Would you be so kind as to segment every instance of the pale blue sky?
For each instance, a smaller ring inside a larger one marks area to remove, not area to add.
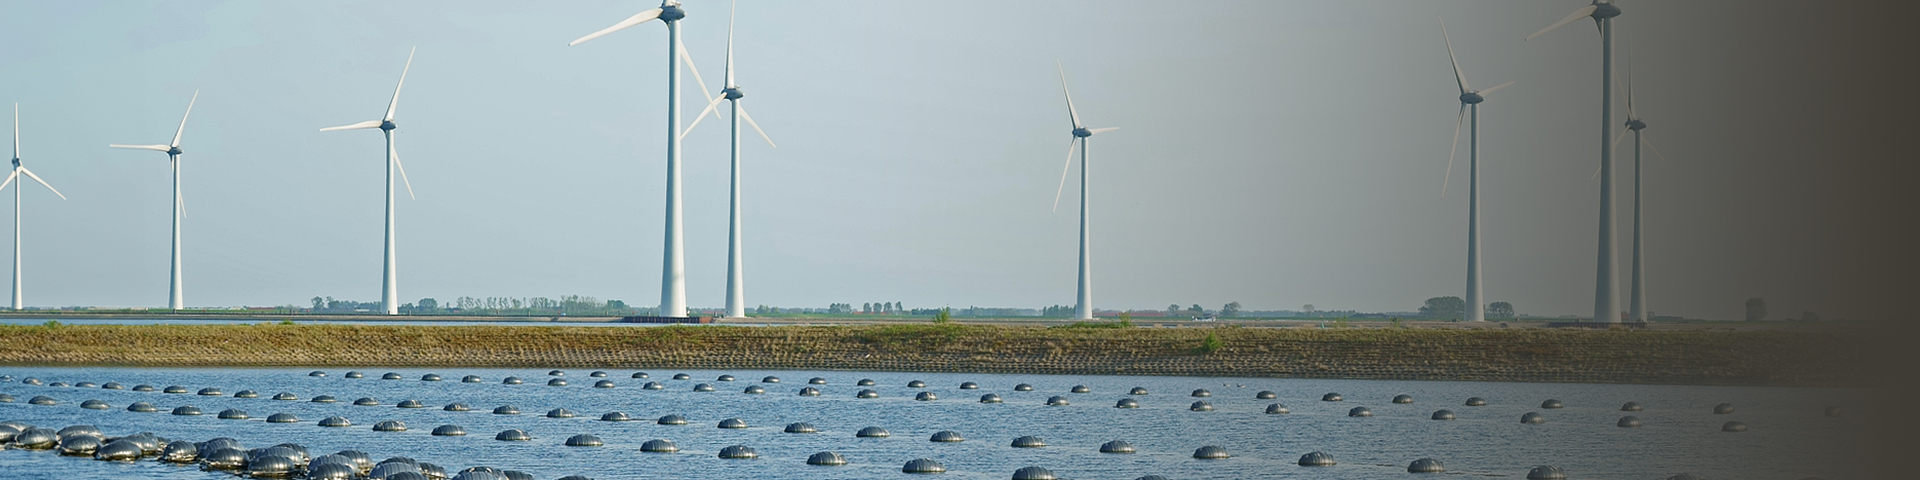
[[[1478,88],[1518,79],[1482,106],[1487,297],[1535,314],[1586,314],[1592,310],[1599,41],[1589,21],[1525,42],[1521,39],[1585,2],[813,2],[744,0],[738,17],[737,56],[746,104],[781,147],[745,143],[747,303],[798,307],[899,300],[909,306],[1037,306],[1073,303],[1076,227],[1073,183],[1057,212],[1049,212],[1069,133],[1053,61],[1064,61],[1084,120],[1124,129],[1093,139],[1094,292],[1098,308],[1144,308],[1239,301],[1251,309],[1413,310],[1425,297],[1462,294],[1465,257],[1465,145],[1448,196],[1439,196],[1457,95],[1435,17],[1444,14],[1467,78]],[[376,301],[380,284],[382,155],[378,133],[315,131],[380,116],[410,47],[419,48],[398,113],[400,151],[419,198],[398,203],[401,297],[589,295],[647,306],[658,301],[663,178],[665,30],[656,22],[570,48],[566,42],[655,5],[645,1],[517,2],[32,2],[0,0],[0,100],[20,102],[25,163],[71,198],[63,202],[34,185],[25,194],[26,293],[29,305],[164,306],[167,281],[167,170],[161,153],[108,149],[106,143],[165,143],[194,89],[202,93],[184,137],[186,300],[190,306],[301,304],[314,295]],[[1840,88],[1846,37],[1831,14],[1796,2],[1623,2],[1619,28],[1633,44],[1640,109],[1667,160],[1649,159],[1649,294],[1656,313],[1736,319],[1746,297],[1767,297],[1777,313],[1847,314],[1831,295],[1834,207],[1818,200],[1844,187],[1818,166],[1839,139],[1807,126],[1846,120],[1838,102],[1777,102],[1795,87]],[[724,123],[703,123],[686,142],[686,236],[690,304],[718,308],[724,291],[727,165]],[[719,87],[727,3],[687,0],[684,40],[712,89]],[[1627,258],[1630,184],[1622,168],[1620,257]]]

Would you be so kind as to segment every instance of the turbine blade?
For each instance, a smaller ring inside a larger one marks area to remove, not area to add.
[[[1483,97],[1489,96],[1492,93],[1499,90],[1517,83],[1517,81],[1511,81],[1506,83],[1482,90],[1478,92]]]
[[[768,144],[774,148],[778,148],[766,133],[751,117],[747,112],[743,106],[740,110],[740,115],[742,120],[746,121],[749,126],[753,127],[755,131],[759,133]]]
[[[705,84],[685,47],[683,42],[677,42],[675,46],[679,52],[679,56],[692,74],[703,95],[703,98],[711,98],[715,96],[708,88]],[[716,119],[721,119],[720,115],[717,110],[714,113]]]
[[[24,173],[50,190],[64,200],[67,198],[56,189],[25,167],[20,167],[19,172]],[[0,185],[0,188],[4,188],[4,185]]]
[[[376,120],[371,120],[353,124],[323,128],[318,131],[324,132],[359,129],[377,128],[384,122]]]
[[[706,107],[684,131],[680,133],[679,137],[683,138],[693,130],[706,117],[708,113],[716,110],[718,103],[725,99],[723,95],[713,98]],[[717,113],[715,115],[716,119],[720,118]]]
[[[1588,17],[1598,8],[1594,4],[1578,9],[1568,16],[1561,20],[1527,37],[1526,40],[1530,40],[1541,35],[1558,28],[1571,23],[1582,17]]]
[[[18,104],[14,103],[14,110],[13,144],[14,158],[16,159],[20,157],[19,134],[19,125]]]
[[[409,194],[410,199],[416,199],[403,165],[397,152],[397,147],[390,148],[390,154],[402,178],[404,184]]]
[[[1627,81],[1625,82],[1627,110],[1630,119],[1638,119],[1637,112],[1635,105],[1632,84],[1633,84],[1632,65],[1632,41],[1630,38],[1627,53]]]
[[[1070,90],[1067,86],[1067,82],[1064,75],[1064,67],[1057,58],[1056,65],[1062,81],[1063,89],[1072,124],[1075,129],[1081,128],[1081,123],[1071,101],[1071,97]]]
[[[726,59],[723,88],[731,88],[736,86],[734,83],[733,38],[735,14],[737,10],[737,0],[734,0],[730,6],[727,43]]]
[[[18,177],[18,173],[17,169],[9,174],[4,181],[0,181],[0,189],[4,189],[5,187],[9,185]]]
[[[169,145],[171,147],[176,147],[179,145],[186,121],[192,110],[194,103],[197,102],[197,97],[198,91],[196,90],[189,104],[180,124],[172,141]]]
[[[1467,105],[1462,103],[1456,121],[1456,128],[1453,135],[1452,146],[1450,149],[1449,158],[1445,175],[1443,177],[1443,188],[1441,197],[1445,199],[1445,194],[1450,182],[1450,174],[1455,154],[1457,151],[1458,137],[1467,107]]]
[[[180,191],[175,189],[176,205],[182,218],[188,217],[184,203],[184,195]],[[179,167],[177,157],[174,157],[170,163],[176,177],[177,178]]]
[[[1598,179],[1603,168],[1602,166],[1596,166],[1594,173],[1590,177],[1589,182],[1594,181]]]
[[[1063,166],[1063,173],[1058,187],[1057,188],[1055,201],[1053,205],[1052,211],[1057,212],[1058,203],[1064,189],[1064,184],[1071,166],[1074,150],[1081,137],[1074,137],[1070,140],[1067,161]]]
[[[165,152],[170,151],[171,147],[167,145],[137,145],[115,144],[108,145],[113,148],[142,149]]]
[[[567,46],[573,46],[614,32],[650,21],[656,18],[662,13],[662,9],[656,8],[641,12],[609,27],[584,36],[570,42]]]
[[[1648,146],[1663,162],[1668,161],[1664,158],[1664,154],[1660,152],[1658,148],[1651,142],[1650,138],[1646,137],[1643,132],[1640,141]]]
[[[390,122],[394,117],[397,106],[397,101],[404,83],[405,78],[410,68],[411,61],[417,51],[417,46],[410,51],[408,60],[403,68],[403,72],[398,83],[394,94],[390,102],[389,107],[383,119]]]
[[[1622,129],[1621,133],[1614,138],[1610,144],[1610,145],[1616,148],[1619,143],[1624,140],[1625,137],[1632,133],[1632,129]]]
[[[1096,134],[1113,131],[1120,129],[1120,127],[1106,127],[1102,128],[1093,129],[1089,130],[1090,134]]]
[[[1450,44],[1450,38],[1447,34],[1443,17],[1439,22],[1443,32],[1443,40],[1447,47],[1450,61],[1452,64],[1458,86],[1462,95],[1468,94],[1471,90],[1458,63]]]

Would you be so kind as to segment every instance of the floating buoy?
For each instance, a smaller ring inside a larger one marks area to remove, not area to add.
[[[983,403],[988,403],[995,404],[1003,402],[1002,398],[996,394],[983,394],[978,402]]]
[[[495,439],[499,441],[529,441],[533,438],[529,434],[521,430],[515,429],[510,429],[501,432],[496,435]]]
[[[932,401],[937,400],[937,396],[933,392],[929,391],[921,391],[916,394],[915,400],[920,401]]]
[[[466,432],[463,427],[456,425],[449,424],[439,426],[432,430],[431,434],[434,436],[465,436]]]
[[[546,375],[553,376],[565,376],[565,372],[562,370],[550,370]]]
[[[758,457],[757,453],[750,447],[739,445],[734,445],[723,448],[719,453],[718,457],[724,459],[753,459]]]
[[[870,389],[863,389],[856,393],[856,398],[867,399],[875,398],[879,398],[879,394],[877,391]]]
[[[272,397],[273,400],[284,401],[294,401],[299,399],[296,395],[286,392],[282,392],[277,394]]]
[[[1746,424],[1736,421],[1730,421],[1723,424],[1722,429],[1723,432],[1745,432],[1748,428]]]
[[[395,420],[379,421],[373,428],[374,431],[389,432],[402,432],[408,430],[404,422]]]
[[[96,449],[93,454],[93,459],[107,461],[134,461],[144,454],[144,450],[134,442],[122,439],[113,441]]]
[[[645,372],[635,372],[629,376],[635,379],[644,379],[651,378],[649,374]]]
[[[872,386],[877,385],[875,381],[871,379],[861,379],[856,382],[856,386]]]
[[[555,408],[546,413],[546,418],[575,418],[575,413],[565,408]]]
[[[1190,396],[1195,397],[1210,397],[1211,395],[1210,391],[1203,389],[1197,389],[1191,392]]]
[[[944,430],[934,433],[930,439],[933,442],[947,443],[960,442],[964,441],[964,438],[958,433],[951,431]]]
[[[677,414],[669,414],[658,419],[656,423],[660,425],[688,425],[688,420],[684,417]]]
[[[461,378],[461,383],[482,383],[484,380],[480,377],[476,375],[467,375]]]
[[[1483,406],[1487,405],[1487,401],[1481,397],[1471,397],[1465,401],[1465,406]]]
[[[185,416],[196,416],[204,414],[199,408],[188,405],[177,407],[171,411],[172,415]]]
[[[1413,461],[1406,470],[1410,473],[1443,473],[1447,470],[1440,462],[1431,458],[1423,458]]]
[[[511,405],[502,405],[494,409],[491,413],[498,415],[516,415],[522,413],[517,408]]]
[[[246,464],[246,470],[248,475],[256,477],[286,477],[292,475],[296,467],[292,458],[278,455],[265,455],[260,457],[249,459]]]
[[[1546,419],[1544,416],[1536,412],[1530,412],[1525,414],[1521,417],[1520,422],[1524,424],[1540,424],[1545,423]]]
[[[344,378],[355,379],[364,378],[364,373],[357,371],[350,371],[343,375]]]
[[[604,371],[594,371],[589,374],[590,377],[601,378],[608,377],[608,373]]]
[[[155,390],[154,386],[142,384],[136,386],[132,388],[133,391],[140,392],[150,392]]]
[[[562,378],[552,378],[547,383],[548,386],[561,387],[567,386],[568,382]]]
[[[200,462],[204,468],[216,470],[235,470],[243,468],[246,464],[247,458],[246,452],[236,448],[222,447],[201,455]]]
[[[926,388],[927,384],[923,381],[919,380],[913,380],[907,383],[907,388]]]
[[[327,395],[320,395],[312,398],[309,402],[316,403],[334,403],[337,401],[334,397]]]
[[[964,382],[959,385],[958,389],[978,389],[980,385],[974,382],[968,381],[969,382]]]
[[[364,397],[354,401],[352,405],[361,406],[378,406],[379,402],[376,400],[368,397]]]
[[[1618,427],[1629,428],[1642,426],[1641,420],[1633,416],[1624,416],[1619,419],[1616,424]]]
[[[398,409],[399,408],[424,408],[425,406],[423,403],[413,399],[409,399],[403,401],[396,405]]]
[[[217,419],[238,420],[244,420],[250,418],[247,412],[237,409],[225,409],[217,414]]]
[[[443,411],[456,412],[465,412],[472,410],[469,406],[463,403],[452,403],[443,407]]]
[[[748,428],[748,424],[742,420],[737,418],[728,418],[718,423],[718,428],[727,429],[741,429]]]
[[[1643,410],[1643,406],[1639,402],[1629,401],[1622,405],[1619,411],[1634,412],[1638,412]]]
[[[1329,402],[1336,402],[1343,401],[1343,396],[1337,393],[1329,393],[1322,396],[1322,401]]]
[[[177,440],[167,444],[160,453],[160,460],[165,462],[178,463],[191,463],[197,461],[199,456],[199,449],[194,443],[181,440]]]
[[[305,474],[308,480],[349,480],[358,475],[357,470],[349,465],[337,463],[325,463],[323,464],[309,464]],[[385,475],[373,478],[387,479],[391,475]]]
[[[827,379],[820,377],[813,377],[808,380],[808,384],[823,385],[828,383]]]
[[[41,405],[46,406],[57,405],[58,401],[50,397],[44,396],[35,396],[28,401],[29,404],[34,405]]]
[[[1255,394],[1256,399],[1276,399],[1278,395],[1274,392],[1270,391],[1261,391]]]
[[[605,444],[599,437],[589,434],[580,434],[568,438],[565,442],[565,446],[580,447],[599,447]]]
[[[835,466],[844,465],[848,462],[843,456],[837,453],[829,451],[822,451],[814,454],[808,457],[807,464],[812,465],[818,465]]]
[[[1563,408],[1564,406],[1563,402],[1555,399],[1549,399],[1544,401],[1543,401],[1540,408],[1547,409],[1556,409]]]
[[[1290,409],[1283,404],[1275,403],[1266,407],[1265,413],[1270,414],[1286,414],[1290,413]]]
[[[422,376],[420,380],[425,381],[435,382],[442,381],[442,377],[440,375],[429,373]]]
[[[1129,395],[1148,395],[1149,391],[1143,387],[1138,387],[1136,386],[1129,390]]]
[[[184,394],[188,393],[188,389],[183,386],[169,386],[163,389],[163,393],[172,394]]]
[[[1732,414],[1735,410],[1733,405],[1729,403],[1722,403],[1715,406],[1713,410],[1713,414]]]
[[[122,385],[116,382],[108,382],[104,384],[99,388],[113,390],[120,390],[125,388]]]
[[[1090,393],[1090,388],[1084,385],[1075,385],[1070,389],[1070,393],[1082,394],[1086,393]]]
[[[701,383],[693,386],[693,391],[698,392],[711,392],[715,391],[714,386],[706,383]]]
[[[930,473],[942,473],[946,471],[946,468],[938,462],[931,459],[923,458],[918,458],[907,462],[902,469],[903,473],[927,474]]]
[[[820,396],[821,392],[817,388],[811,387],[805,387],[800,389],[797,395],[800,396]]]
[[[1031,391],[1035,388],[1030,385],[1022,383],[1015,386],[1014,389],[1016,391]]]
[[[724,375],[724,374],[717,377],[717,381],[729,382],[736,381],[736,378],[732,375]]]
[[[1431,420],[1455,420],[1455,415],[1453,411],[1442,409],[1434,412],[1431,416]]]
[[[1232,457],[1223,447],[1209,445],[1201,447],[1194,452],[1193,458],[1198,459],[1226,459]]]
[[[1135,447],[1129,443],[1121,440],[1114,440],[1102,444],[1099,448],[1099,453],[1131,454],[1136,452]]]
[[[595,388],[615,388],[615,384],[609,380],[599,380],[592,386]]]
[[[1193,411],[1200,412],[1213,411],[1214,407],[1208,401],[1195,401],[1190,406],[1190,410]]]
[[[1410,395],[1405,394],[1401,394],[1396,396],[1392,398],[1392,403],[1399,404],[1409,404],[1414,403],[1414,398]]]
[[[1065,397],[1059,396],[1054,396],[1047,399],[1046,405],[1053,406],[1066,406],[1070,404],[1069,400]]]
[[[97,387],[97,384],[90,382],[86,382],[76,382],[74,385],[75,388],[93,388]]]
[[[324,372],[320,371],[310,371],[307,375],[311,377],[324,377],[328,375]]]
[[[382,375],[381,380],[398,380],[402,379],[402,376],[396,372],[389,372]]]
[[[1336,465],[1336,460],[1330,455],[1319,451],[1315,451],[1304,455],[1296,462],[1301,466],[1331,466]]]
[[[298,423],[300,420],[295,414],[281,412],[270,415],[266,420],[269,423]]]
[[[1021,468],[1015,471],[1012,477],[1013,480],[1057,480],[1057,477],[1050,471],[1044,468],[1032,466]]]
[[[618,422],[624,422],[632,420],[630,416],[622,412],[616,411],[603,414],[600,418],[601,421]]]
[[[767,392],[763,387],[756,385],[752,385],[743,389],[743,393],[750,394],[763,394]]]
[[[681,450],[673,442],[663,439],[655,439],[645,442],[641,447],[641,451],[655,453],[672,453]]]
[[[1011,446],[1017,448],[1037,448],[1047,446],[1045,442],[1040,438],[1035,436],[1023,436],[1017,438],[1012,441]]]
[[[781,380],[776,376],[766,376],[760,381],[763,383],[780,383]]]
[[[333,416],[335,417],[328,417],[318,422],[318,426],[325,427],[350,427],[351,423],[349,420],[343,417]]]
[[[659,382],[655,381],[650,381],[642,385],[642,388],[646,390],[663,390],[665,387],[665,385]],[[707,385],[703,383],[698,385]],[[698,388],[696,385],[696,391]]]
[[[502,384],[507,385],[520,385],[524,383],[522,379],[515,377],[510,376],[503,379]]]
[[[1353,407],[1348,413],[1348,417],[1370,417],[1374,415],[1367,407]]]
[[[784,433],[817,433],[816,429],[812,424],[803,422],[789,423],[784,429]]]
[[[100,400],[87,400],[82,402],[80,406],[85,409],[103,410],[112,408],[111,406],[105,402]]]
[[[1567,478],[1567,474],[1560,468],[1556,466],[1546,465],[1540,465],[1532,468],[1527,474],[1526,478],[1529,480],[1563,480]]]
[[[103,445],[99,437],[80,435],[82,436],[73,436],[62,439],[57,446],[57,450],[60,455],[71,456],[91,456]]]
[[[1130,398],[1122,398],[1115,403],[1115,408],[1131,409],[1132,408],[1139,408],[1139,402]]]

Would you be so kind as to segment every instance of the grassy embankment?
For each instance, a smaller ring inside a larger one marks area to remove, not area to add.
[[[1061,374],[1106,374],[1627,383],[1842,386],[1863,385],[1857,340],[1842,331],[1687,331],[1354,329],[1186,328],[1055,328],[945,324],[809,327],[674,326],[639,328],[540,326],[490,326],[264,325],[104,325],[0,326],[0,364],[27,365],[411,367],[503,367],[865,370]]]

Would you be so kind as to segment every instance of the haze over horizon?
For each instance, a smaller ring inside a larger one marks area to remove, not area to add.
[[[1009,7],[967,3],[745,1],[739,4],[736,56],[746,104],[780,148],[743,138],[746,304],[796,307],[897,300],[912,308],[967,305],[1036,308],[1074,302],[1077,186],[1070,180],[1058,211],[1050,211],[1069,129],[1053,62],[1061,61],[1087,124],[1123,127],[1093,140],[1093,305],[1103,310],[1240,302],[1249,310],[1414,311],[1427,297],[1463,295],[1466,257],[1465,138],[1445,198],[1440,193],[1458,98],[1436,16],[1443,14],[1462,68],[1476,89],[1518,80],[1481,106],[1486,301],[1511,301],[1522,314],[1590,316],[1594,286],[1599,40],[1587,20],[1525,43],[1521,39],[1587,2],[1044,2]],[[418,199],[397,202],[400,299],[587,295],[651,307],[659,296],[667,34],[657,22],[571,48],[566,42],[656,5],[657,1],[280,3],[167,0],[128,3],[0,2],[0,102],[20,104],[22,161],[70,199],[24,184],[25,293],[28,306],[165,306],[168,263],[168,172],[159,154],[108,149],[107,143],[164,143],[195,89],[202,92],[183,137],[185,297],[189,307],[303,304],[314,295],[375,302],[380,296],[382,149],[377,133],[316,131],[378,116],[411,48],[418,47],[398,116],[399,148]],[[1876,257],[1911,207],[1880,201],[1897,192],[1874,150],[1902,132],[1878,122],[1904,94],[1866,58],[1899,59],[1859,20],[1897,17],[1869,6],[1772,1],[1622,2],[1616,65],[1625,79],[1629,43],[1637,106],[1664,158],[1647,153],[1648,298],[1655,314],[1737,320],[1747,298],[1766,298],[1774,319],[1812,310],[1827,318],[1880,315],[1863,297],[1896,298],[1853,283],[1885,268]],[[684,143],[688,304],[712,309],[725,303],[727,126],[709,117]],[[710,90],[719,91],[728,2],[686,0],[683,38]],[[1631,239],[1631,149],[1616,154],[1623,309]],[[685,122],[704,104],[697,87],[682,86]]]

